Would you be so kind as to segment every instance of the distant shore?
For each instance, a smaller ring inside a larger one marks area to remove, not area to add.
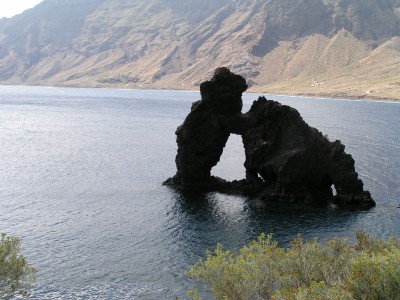
[[[300,89],[301,91],[295,89],[294,87],[287,90],[280,88],[274,88],[270,89],[257,86],[252,86],[245,92],[250,93],[272,95],[278,95],[293,96],[317,98],[336,99],[350,100],[371,101],[400,102],[400,86],[399,89],[399,96],[395,95],[394,97],[389,97],[375,93],[364,94],[355,92],[347,93],[342,91],[338,92],[324,91],[321,90],[313,92]],[[171,87],[171,88],[148,85],[146,86],[131,86],[109,85],[98,85],[94,86],[89,84],[90,85],[46,85],[24,84],[12,84],[0,83],[0,86],[15,86],[49,87],[72,88],[96,88],[119,89],[157,90],[166,90],[189,91],[195,92],[200,90],[198,86],[190,86],[183,88]]]
[[[272,94],[276,94],[300,96],[324,98],[339,99],[361,100],[372,101],[381,101],[400,102],[400,86],[384,90],[385,89],[365,89],[365,91],[359,87],[341,86],[337,88],[333,86],[325,88],[323,86],[318,88],[303,86],[280,86],[277,84],[270,87],[253,87],[248,90],[251,92],[260,92]]]
[[[388,98],[384,97],[361,95],[358,96],[354,95],[347,95],[331,93],[325,94],[326,93],[321,94],[311,93],[277,93],[265,91],[263,92],[250,90],[249,92],[252,93],[262,93],[274,95],[297,96],[302,97],[306,97],[324,99],[336,99],[345,100],[368,101],[375,101],[379,102],[379,101],[400,103],[400,98],[398,99]]]

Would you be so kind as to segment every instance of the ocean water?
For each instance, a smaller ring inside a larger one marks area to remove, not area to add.
[[[189,112],[192,101],[200,99],[199,92],[139,90],[85,89],[0,86],[0,231],[23,238],[22,251],[37,270],[37,281],[32,291],[30,299],[184,299],[188,289],[199,288],[204,298],[212,298],[207,288],[187,278],[185,273],[199,258],[203,258],[206,249],[213,249],[218,241],[234,251],[264,232],[271,233],[284,246],[300,232],[306,239],[317,237],[323,240],[336,236],[351,236],[356,230],[364,230],[380,238],[400,234],[400,143],[400,103],[337,100],[266,95],[267,99],[273,99],[295,107],[310,125],[316,127],[332,140],[339,139],[346,145],[346,151],[353,155],[359,175],[377,203],[377,207],[367,211],[351,211],[334,208],[320,209],[266,206],[258,199],[212,193],[180,193],[160,184],[175,173],[175,157],[176,153],[175,130]],[[213,174],[230,180],[244,178],[244,153],[239,136],[232,135],[220,162],[213,170]],[[258,95],[244,94],[244,111],[248,110],[252,102]]]

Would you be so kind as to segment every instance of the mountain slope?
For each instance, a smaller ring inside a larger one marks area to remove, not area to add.
[[[392,67],[397,65],[400,51],[397,45],[400,32],[400,0],[207,0],[202,1],[188,0],[130,0],[44,0],[40,5],[16,17],[0,20],[0,84],[62,85],[69,86],[105,86],[157,88],[178,88],[191,89],[207,77],[216,67],[225,66],[246,77],[255,90],[296,93],[318,93],[314,82],[320,82],[322,78],[332,83],[331,94],[356,96],[371,95],[370,88],[377,81],[392,87],[394,92],[389,93],[391,98],[400,98],[396,84],[398,74]],[[351,79],[353,88],[361,85],[358,89],[346,94],[347,87],[336,80],[341,77]],[[375,92],[375,97],[386,96]],[[314,88],[311,92],[305,87]]]

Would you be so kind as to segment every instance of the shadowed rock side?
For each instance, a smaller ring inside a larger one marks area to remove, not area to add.
[[[345,146],[339,141],[331,142],[316,129],[309,126],[295,109],[267,99],[260,97],[252,106],[249,112],[244,115],[244,128],[242,134],[246,158],[246,183],[261,183],[265,185],[261,193],[262,197],[269,201],[283,201],[299,203],[321,203],[332,202],[342,205],[367,206],[375,206],[369,192],[363,191],[363,184],[356,173],[352,156],[344,152]],[[332,185],[336,189],[337,196],[333,196]]]
[[[356,173],[352,156],[344,152],[344,145],[339,141],[331,142],[316,129],[309,126],[295,109],[261,97],[254,102],[249,112],[242,114],[242,93],[248,88],[243,77],[231,73],[228,68],[218,68],[210,81],[203,82],[200,87],[202,100],[193,103],[191,111],[183,123],[176,131],[178,148],[176,159],[177,174],[163,183],[179,189],[193,190],[218,191],[229,193],[241,193],[260,197],[268,202],[283,202],[319,205],[324,205],[330,202],[342,206],[371,207],[376,206],[369,192],[363,190],[363,184]],[[245,164],[246,178],[242,180],[229,182],[211,175],[211,169],[218,163],[230,133],[241,134],[244,146],[246,158]],[[333,195],[333,185],[337,194]]]
[[[178,152],[176,158],[177,172],[174,177],[166,181],[166,184],[185,189],[215,189],[215,184],[220,180],[212,177],[210,173],[212,168],[219,162],[224,147],[229,137],[230,132],[234,131],[232,124],[236,123],[240,124],[242,101],[241,97],[243,92],[247,89],[246,81],[241,76],[233,74],[226,68],[218,68],[211,80],[201,83],[200,88],[202,100],[193,103],[191,111],[182,125],[178,127],[176,131],[178,148]]]

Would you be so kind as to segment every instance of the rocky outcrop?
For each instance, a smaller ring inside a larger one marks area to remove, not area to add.
[[[246,179],[248,183],[260,182],[265,183],[262,193],[263,198],[269,201],[283,201],[299,203],[320,203],[333,202],[341,205],[374,206],[374,202],[369,193],[363,191],[363,184],[356,173],[352,156],[344,152],[345,146],[339,141],[331,142],[318,130],[309,126],[295,109],[267,99],[260,97],[252,106],[249,112],[244,115],[244,126],[242,134],[246,157],[245,167],[246,171]],[[337,194],[333,196],[333,186]]]
[[[324,205],[330,202],[343,206],[371,207],[376,206],[369,192],[363,190],[363,184],[355,170],[353,157],[344,152],[345,146],[339,141],[331,142],[318,130],[309,126],[295,109],[261,97],[254,102],[249,112],[242,114],[242,94],[247,88],[245,79],[226,68],[218,68],[210,81],[203,82],[200,86],[202,100],[193,103],[191,111],[183,123],[176,131],[178,148],[176,159],[177,172],[175,176],[167,180],[164,184],[180,189],[189,190],[194,189],[208,191],[212,190],[233,193],[241,193],[255,195],[269,202],[285,202],[318,205]],[[220,178],[211,176],[211,169],[218,163],[230,133],[241,134],[246,156],[245,164],[246,178],[240,181],[228,182]]]
[[[218,163],[231,131],[235,131],[234,124],[240,124],[242,101],[241,97],[243,92],[247,89],[246,81],[241,76],[233,74],[226,68],[220,68],[215,71],[213,78],[209,81],[204,82],[200,85],[200,89],[202,100],[193,103],[191,111],[182,125],[178,127],[176,131],[178,147],[178,152],[176,158],[177,172],[174,178],[169,181],[169,184],[185,189],[213,189],[217,178],[211,177],[210,171]]]

